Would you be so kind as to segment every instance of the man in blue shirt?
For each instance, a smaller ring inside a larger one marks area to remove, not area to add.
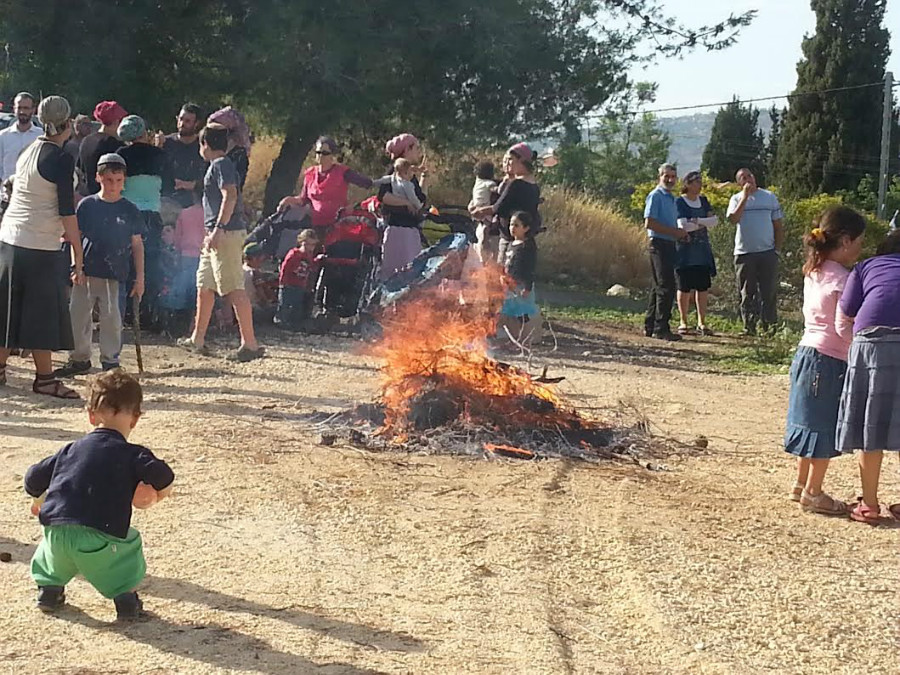
[[[653,284],[650,291],[648,309],[645,320],[645,334],[650,337],[671,341],[677,341],[682,338],[671,331],[669,324],[676,292],[675,264],[676,260],[676,240],[684,239],[688,233],[677,227],[677,212],[675,197],[672,193],[677,183],[677,171],[674,165],[666,163],[659,167],[659,184],[646,198],[644,215],[649,241],[649,252]]]
[[[727,212],[728,220],[737,226],[734,246],[735,268],[741,299],[741,311],[745,335],[755,335],[758,319],[765,334],[774,331],[777,320],[778,252],[783,240],[783,213],[777,198],[772,192],[758,188],[754,174],[748,168],[741,168],[736,175],[736,180],[743,190],[731,197]]]

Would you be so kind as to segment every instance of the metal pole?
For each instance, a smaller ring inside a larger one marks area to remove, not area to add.
[[[891,125],[892,119],[892,99],[893,77],[892,72],[888,71],[885,74],[883,112],[883,122],[881,140],[881,148],[878,191],[878,216],[881,220],[886,218],[886,195],[888,179]]]

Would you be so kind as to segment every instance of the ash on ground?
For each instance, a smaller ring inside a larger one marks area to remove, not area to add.
[[[638,464],[652,470],[666,470],[666,466],[658,462],[677,453],[684,454],[685,448],[675,448],[671,442],[651,435],[643,424],[627,427],[614,427],[581,417],[574,417],[569,425],[546,428],[525,423],[518,426],[514,420],[501,424],[475,423],[458,405],[444,397],[434,394],[425,396],[409,409],[406,427],[400,431],[385,428],[386,416],[384,406],[378,403],[366,403],[338,413],[312,412],[308,418],[322,445],[345,445],[376,452],[403,452],[523,460],[535,460],[564,458],[589,462],[616,461]],[[539,399],[535,401],[522,401],[523,412],[533,405],[532,417],[547,403]]]

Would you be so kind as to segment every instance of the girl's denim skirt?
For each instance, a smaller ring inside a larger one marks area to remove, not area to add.
[[[784,443],[785,451],[801,458],[829,459],[839,455],[835,442],[838,414],[847,365],[844,361],[822,354],[813,347],[800,346],[797,350],[790,369],[791,386]]]

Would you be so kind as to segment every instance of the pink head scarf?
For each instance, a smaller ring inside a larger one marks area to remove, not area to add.
[[[401,157],[412,147],[418,143],[418,139],[410,133],[403,133],[389,140],[385,147],[386,152],[394,159]]]
[[[241,113],[230,106],[228,106],[211,114],[206,122],[219,124],[229,130],[229,135],[236,145],[243,147],[249,156],[251,148],[251,144],[250,131],[244,117]]]
[[[508,152],[516,155],[520,159],[525,162],[532,162],[534,159],[534,153],[530,147],[525,142],[520,142],[510,147]]]

